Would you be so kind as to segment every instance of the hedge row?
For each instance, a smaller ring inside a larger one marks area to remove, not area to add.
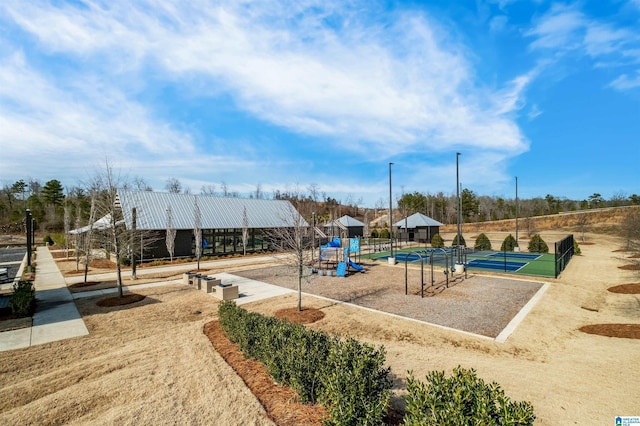
[[[533,425],[535,418],[532,405],[528,402],[512,402],[496,382],[489,384],[478,378],[475,369],[467,370],[460,367],[455,368],[451,377],[446,378],[444,372],[434,371],[427,374],[425,382],[417,381],[410,372],[407,381],[407,394],[404,398],[406,403],[406,413],[404,419],[406,425],[422,426],[441,425],[507,425],[512,426]]]
[[[385,356],[384,347],[375,348],[351,338],[344,340],[287,321],[250,312],[236,306],[233,302],[225,301],[219,305],[220,324],[231,341],[238,344],[245,355],[258,360],[265,366],[274,380],[291,387],[297,391],[302,402],[320,403],[327,408],[328,416],[324,423],[331,425],[381,424],[389,406],[391,391],[390,369],[383,367]]]

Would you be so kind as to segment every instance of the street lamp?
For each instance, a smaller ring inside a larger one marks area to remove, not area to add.
[[[312,264],[314,264],[314,260],[315,242],[315,230],[316,226],[315,219],[316,213],[312,211],[312,250],[311,252]]]
[[[389,165],[389,227],[390,249],[390,255],[388,259],[388,264],[395,264],[395,258],[393,254],[393,250],[392,227],[392,165],[395,163],[390,162]]]
[[[460,195],[459,172],[459,156],[462,154],[458,152],[456,154],[456,186],[458,206],[457,225],[457,243],[456,247],[457,255],[457,264],[460,265],[462,264],[462,258],[460,250],[461,234],[461,199]]]
[[[518,192],[518,178],[516,175],[515,180],[515,209],[516,213],[515,224],[515,240],[516,238],[515,247],[515,251],[519,252],[518,235],[518,221],[519,213]]]

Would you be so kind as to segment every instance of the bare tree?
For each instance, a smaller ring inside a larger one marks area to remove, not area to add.
[[[76,207],[75,230],[76,228],[75,235],[75,249],[74,251],[75,255],[76,267],[76,271],[80,270],[79,269],[79,265],[81,248],[80,246],[82,233],[79,230],[81,226],[81,207],[79,202]]]
[[[118,197],[119,188],[124,186],[126,179],[114,170],[106,160],[104,169],[96,173],[91,184],[90,192],[95,205],[95,217],[100,217],[100,227],[90,240],[94,240],[103,247],[109,256],[113,256],[116,266],[116,278],[119,297],[123,297],[122,278],[122,261],[127,258],[135,260],[133,253],[134,247],[142,246],[140,251],[144,251],[144,245],[154,245],[158,242],[153,231],[144,230],[138,230],[137,225],[127,224]],[[137,221],[137,214],[132,210],[132,218]]]
[[[260,199],[264,198],[264,195],[262,190],[262,186],[259,182],[256,186],[255,193],[255,197],[256,199]]]
[[[249,229],[249,221],[247,213],[246,207],[247,206],[243,207],[242,229],[242,233],[243,255],[247,256],[246,255],[246,249],[248,241]]]
[[[181,193],[182,191],[182,185],[180,181],[176,178],[170,178],[166,180],[165,188],[168,192],[173,193]]]
[[[302,280],[309,277],[305,273],[305,265],[309,263],[311,259],[310,245],[312,240],[309,236],[311,231],[309,226],[299,212],[291,204],[287,216],[282,218],[283,223],[287,226],[269,230],[269,235],[276,249],[284,253],[286,256],[281,258],[284,263],[296,268],[298,276],[298,298],[297,307],[298,311],[302,311]]]
[[[229,189],[227,184],[225,181],[221,181],[220,187],[221,189],[222,196],[225,197],[229,196]]]
[[[577,219],[577,223],[580,229],[581,235],[581,239],[584,243],[585,239],[585,234],[587,226],[589,219],[588,215],[585,213],[578,213]]]
[[[621,224],[621,230],[626,242],[627,248],[629,250],[636,250],[640,249],[640,208],[634,207],[630,207]]]
[[[213,184],[205,184],[207,185],[202,185],[201,190],[201,194],[206,195],[211,195],[211,196],[215,195],[216,186]]]
[[[69,242],[70,220],[70,206],[68,202],[65,202],[64,209],[64,223],[65,245],[65,249],[66,257],[68,260],[69,256]]]
[[[309,193],[310,198],[312,199],[314,203],[314,208],[316,203],[317,204],[319,196],[319,188],[318,184],[314,183],[312,183],[306,188]]]
[[[197,269],[200,270],[200,262],[202,251],[202,233],[201,214],[196,197],[194,197],[195,202],[194,205],[194,226],[193,230],[195,241],[195,254],[197,262]]]
[[[133,186],[139,191],[149,191],[149,192],[153,191],[153,188],[149,185],[147,183],[144,179],[138,176],[136,176],[133,180]]]
[[[172,213],[171,206],[168,206],[166,213],[166,246],[168,251],[170,255],[170,260],[172,263],[173,259],[175,246],[175,241],[177,230],[173,228],[172,217]]]
[[[83,239],[82,243],[84,255],[84,283],[88,282],[87,281],[88,271],[90,261],[92,257],[92,252],[93,230],[96,214],[96,201],[97,193],[95,190],[91,192],[91,203],[90,214],[88,224],[88,229],[86,233],[83,233]]]

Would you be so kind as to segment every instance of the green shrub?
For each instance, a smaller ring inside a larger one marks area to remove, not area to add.
[[[296,390],[301,401],[314,403],[320,401],[326,405],[328,413],[327,424],[337,425],[348,424],[380,424],[389,404],[391,383],[388,377],[389,369],[383,368],[385,356],[384,348],[377,349],[350,339],[343,342],[323,332],[310,330],[301,325],[293,324],[288,321],[249,312],[236,306],[234,302],[224,301],[219,306],[219,316],[221,327],[230,340],[238,344],[245,356],[254,358],[264,364],[274,381],[285,384]]]
[[[65,247],[65,235],[61,233],[53,233],[49,235],[51,239],[52,240],[54,245],[57,245],[61,247]]]
[[[482,379],[478,378],[475,369],[467,370],[459,366],[454,369],[451,378],[446,378],[444,372],[434,371],[427,374],[426,383],[415,379],[410,371],[407,381],[407,395],[403,397],[406,403],[405,424],[419,426],[442,425],[532,425],[535,419],[533,407],[529,402],[512,402],[497,383],[486,384]]]
[[[373,238],[378,238],[379,234],[378,236],[378,231],[376,230],[372,230],[370,234],[370,237]]]
[[[548,245],[544,241],[539,234],[535,234],[531,239],[528,246],[528,251],[532,253],[548,253],[549,251]]]
[[[461,233],[460,235],[460,245],[466,247],[466,243],[463,235]],[[458,235],[456,234],[453,240],[452,245],[454,247],[456,247],[458,244]]]
[[[120,264],[123,266],[131,266],[131,259],[128,257],[121,257],[120,260]]]
[[[573,245],[574,247],[574,254],[577,255],[581,255],[581,250],[577,241],[574,239]]]
[[[352,338],[348,338],[344,341],[337,341],[331,346],[327,363],[322,379],[324,384],[324,391],[321,395],[321,401],[328,410],[328,416],[323,422],[328,425],[375,425],[383,423],[383,418],[388,409],[390,400],[392,383],[388,376],[391,368],[384,368],[385,354],[384,348],[376,349],[368,344],[363,344]]]
[[[31,315],[35,306],[35,290],[31,281],[22,280],[13,284],[13,292],[10,297],[9,304],[13,315],[17,317],[26,317]]]
[[[43,243],[47,246],[50,246],[54,244],[54,242],[50,235],[46,235],[43,239]]]
[[[517,245],[516,241],[512,234],[509,234],[502,243],[500,251],[512,252],[515,250],[514,249]]]
[[[382,239],[388,239],[390,238],[390,234],[388,229],[382,229],[381,231],[380,229],[378,236]]]
[[[476,238],[474,249],[475,247],[475,250],[492,250],[492,246],[490,241],[486,234],[482,233]]]
[[[440,235],[438,234],[436,234],[432,237],[431,242],[431,246],[434,248],[444,248],[444,241]]]

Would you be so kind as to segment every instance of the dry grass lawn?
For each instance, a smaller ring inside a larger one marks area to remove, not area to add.
[[[558,280],[548,280],[552,286],[504,344],[454,331],[308,296],[303,299],[305,306],[321,309],[325,317],[307,326],[352,337],[387,348],[387,363],[392,367],[396,396],[394,403],[400,406],[407,371],[412,370],[417,377],[423,377],[430,369],[450,371],[458,365],[476,369],[483,379],[498,382],[512,399],[532,401],[540,425],[575,424],[612,424],[616,415],[640,415],[639,340],[607,337],[581,332],[580,327],[598,324],[640,324],[639,295],[614,292],[607,289],[623,284],[638,282],[638,272],[617,268],[628,263],[629,253],[613,251],[621,248],[622,242],[613,238],[590,235],[591,244],[582,246],[583,255],[575,257]],[[76,303],[91,334],[86,336],[18,350],[0,353],[0,424],[190,424],[259,425],[273,424],[260,403],[218,353],[203,332],[204,324],[216,319],[217,300],[182,284],[137,290],[146,297],[139,302],[119,307],[98,307],[98,298],[78,299]],[[296,304],[296,295],[287,295],[245,305],[249,309],[270,315]]]

